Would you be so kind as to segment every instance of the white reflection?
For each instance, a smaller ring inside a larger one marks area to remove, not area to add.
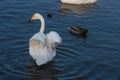
[[[87,13],[92,10],[95,6],[95,4],[91,4],[77,5],[67,4],[61,3],[61,8],[60,12],[62,15],[66,15],[68,13],[72,12],[76,14],[83,14]]]

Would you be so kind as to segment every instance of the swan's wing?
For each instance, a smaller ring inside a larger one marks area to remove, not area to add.
[[[43,33],[39,33],[41,32],[37,33],[30,38],[29,43],[29,53],[32,57],[35,61],[36,59],[45,45],[45,34]]]
[[[43,47],[45,44],[45,34],[38,32],[40,33],[37,33],[33,36],[30,38],[29,43],[29,44],[33,49],[39,47]]]
[[[42,44],[41,43],[39,40],[32,40],[30,43],[31,48],[35,49],[36,48],[40,46],[41,47],[44,45]]]
[[[51,32],[47,33],[46,37],[46,41],[51,45],[53,45],[57,43],[60,44],[62,41],[62,39],[58,33],[54,31],[49,31]]]

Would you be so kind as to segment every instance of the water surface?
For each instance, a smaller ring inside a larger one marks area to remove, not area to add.
[[[17,1],[19,0],[1,0],[0,5],[0,23],[1,21],[0,28],[0,80],[56,80],[117,80],[118,77],[120,77],[120,42],[120,18],[119,13],[120,15],[120,4],[119,6],[120,1],[118,0],[100,0],[94,5],[71,5],[61,4],[59,0],[53,0],[49,1],[41,0],[28,0],[30,1],[23,0]],[[47,65],[42,69],[38,70],[32,59],[29,54],[28,47],[28,42],[32,35],[39,31],[40,26],[40,22],[39,21],[31,22],[33,23],[28,23],[28,19],[36,12],[41,13],[44,17],[46,22],[46,26],[45,33],[46,33],[52,30],[57,31],[60,35],[62,37],[63,41],[61,45],[57,47],[57,54],[52,63],[51,63]],[[69,35],[67,27],[73,25],[74,25],[83,27],[88,29],[90,34],[87,38],[88,39],[79,38],[75,36]],[[53,18],[48,18],[47,15],[49,13],[53,14]]]

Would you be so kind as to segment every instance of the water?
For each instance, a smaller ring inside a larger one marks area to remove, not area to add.
[[[0,5],[0,61],[0,80],[118,80],[116,79],[120,77],[120,42],[120,35],[119,37],[120,31],[120,15],[119,17],[120,11],[119,0],[99,0],[96,5],[86,5],[78,6],[61,4],[59,0],[53,0],[49,1],[41,0],[28,0],[30,1],[23,0],[17,1],[19,0],[1,0]],[[38,32],[40,24],[39,21],[31,22],[33,23],[28,23],[29,18],[36,12],[41,13],[44,17],[46,21],[46,26],[45,33],[50,32],[48,31],[54,30],[58,32],[61,36],[63,40],[63,42],[61,45],[57,47],[57,54],[53,61],[55,62],[48,64],[45,68],[38,70],[35,64],[33,63],[32,59],[29,54],[28,49],[28,42],[31,36]],[[68,31],[67,27],[71,25],[81,26],[88,29],[90,34],[86,40],[81,38],[76,37],[69,34]],[[53,14],[53,18],[48,18],[47,15],[49,13]]]

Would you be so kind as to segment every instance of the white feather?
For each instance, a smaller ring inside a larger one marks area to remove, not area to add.
[[[46,37],[48,40],[47,39],[48,44],[52,45],[53,44],[58,44],[62,42],[62,40],[58,33],[54,31],[49,32],[46,36]]]

